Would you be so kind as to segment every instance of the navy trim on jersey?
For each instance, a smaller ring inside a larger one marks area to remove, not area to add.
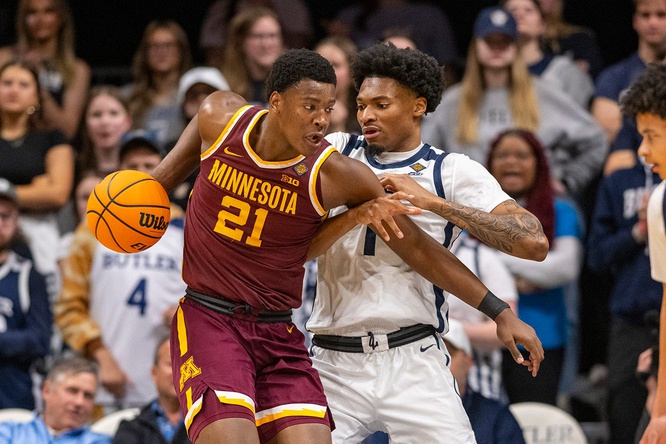
[[[421,159],[430,160],[432,155],[435,151],[431,151],[431,146],[425,143],[423,146],[416,154],[409,158],[399,162],[384,164],[378,162],[371,156],[366,151],[365,155],[367,160],[369,164],[375,168],[380,169],[385,169],[398,168],[412,165]],[[367,147],[367,140],[366,145]]]
[[[375,256],[376,240],[376,233],[367,225],[364,243],[364,256]]]
[[[445,152],[438,156],[434,164],[433,179],[436,190],[438,196],[442,198],[446,198],[444,190],[441,172],[442,165],[444,158],[449,154]]]
[[[437,316],[439,322],[436,328],[436,332],[442,333],[444,329],[445,322],[441,312],[441,308],[445,301],[445,297],[442,289],[434,285],[433,284],[433,288],[435,296],[435,304]],[[448,319],[448,310],[446,315]]]
[[[365,140],[356,135],[351,134],[349,140],[343,149],[341,153],[346,156],[350,155],[352,151],[361,147],[365,145],[364,144]]]

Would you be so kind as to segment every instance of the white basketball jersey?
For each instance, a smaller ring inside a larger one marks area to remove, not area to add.
[[[662,181],[655,189],[649,198],[647,214],[649,235],[648,240],[651,269],[651,275],[653,279],[659,282],[666,283],[666,226],[665,211],[666,203],[665,199],[666,181]]]
[[[368,332],[385,333],[419,323],[434,325],[439,332],[448,332],[448,313],[447,294],[414,271],[366,226],[357,226],[335,243],[319,260],[317,295],[307,328],[314,333],[350,336],[363,336]],[[464,155],[449,153],[424,144],[409,152],[385,153],[377,158],[370,158],[365,151],[366,142],[363,137],[334,132],[325,138],[344,154],[365,163],[379,176],[385,173],[408,174],[427,190],[448,200],[489,212],[502,202],[511,199],[483,166]],[[420,228],[449,249],[461,230],[435,213],[423,211],[421,215],[411,216]],[[347,208],[336,208],[331,214],[338,214]]]
[[[123,407],[140,406],[149,402],[157,396],[155,385],[151,377],[151,369],[154,353],[159,341],[168,335],[169,328],[164,321],[163,314],[169,307],[177,304],[180,298],[184,296],[186,287],[182,279],[183,233],[182,218],[171,221],[163,237],[152,247],[142,252],[131,254],[116,253],[99,244],[95,250],[90,275],[91,290],[90,315],[100,325],[103,341],[131,382],[123,402]],[[113,396],[100,387],[96,403],[109,406],[114,404]]]

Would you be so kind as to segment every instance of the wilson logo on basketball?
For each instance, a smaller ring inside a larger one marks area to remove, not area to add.
[[[152,214],[148,213],[140,212],[139,225],[143,227],[149,228],[160,231],[164,231],[166,228],[168,223],[165,220],[163,216],[158,217]]]

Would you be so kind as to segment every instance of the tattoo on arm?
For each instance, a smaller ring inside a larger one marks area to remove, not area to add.
[[[471,234],[488,245],[508,254],[514,253],[515,244],[524,241],[542,241],[545,237],[541,224],[535,216],[528,212],[521,211],[521,207],[513,201],[506,201],[499,205],[513,214],[493,214],[448,201],[435,208],[434,212],[459,227],[466,230]]]

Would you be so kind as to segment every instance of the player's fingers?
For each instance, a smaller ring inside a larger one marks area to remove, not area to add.
[[[382,222],[384,221],[380,220],[372,224],[375,229],[375,232],[383,239],[386,241],[390,241],[390,236],[387,231]]]
[[[522,355],[514,342],[509,343],[507,347],[511,354],[515,362],[519,364],[523,364],[524,360],[524,359]]]
[[[395,221],[392,217],[388,217],[385,221],[389,226],[389,227],[396,235],[399,239],[403,239],[404,235]]]

